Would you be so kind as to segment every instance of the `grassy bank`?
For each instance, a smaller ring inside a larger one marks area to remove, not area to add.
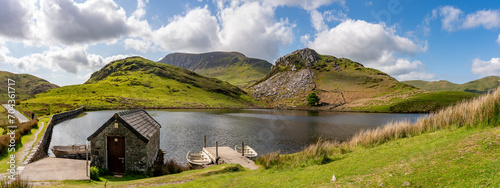
[[[325,187],[333,186],[354,187],[376,187],[380,186],[397,187],[440,187],[444,186],[459,187],[496,187],[500,186],[500,88],[495,93],[481,96],[473,100],[449,107],[427,117],[422,118],[413,124],[406,122],[396,122],[377,129],[365,131],[358,134],[349,142],[341,143],[325,141],[320,141],[298,153],[287,155],[281,155],[277,152],[269,154],[256,160],[263,167],[253,171],[244,170],[233,164],[212,167],[208,169],[189,171],[174,175],[128,181],[111,180],[108,185],[119,187],[125,185],[147,187],[151,186],[174,187]],[[50,186],[57,187],[96,187],[103,186],[104,182],[63,181],[65,182],[52,182]],[[331,180],[335,175],[335,181]]]

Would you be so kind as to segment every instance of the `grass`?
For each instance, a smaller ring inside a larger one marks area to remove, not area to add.
[[[376,187],[380,186],[397,187],[441,187],[445,186],[454,187],[500,187],[500,88],[494,93],[481,96],[473,100],[463,102],[420,119],[413,124],[404,121],[392,123],[380,128],[361,132],[348,142],[340,143],[321,140],[298,153],[287,155],[281,155],[277,152],[266,155],[256,160],[264,167],[257,170],[251,171],[240,170],[239,165],[232,164],[217,166],[206,169],[189,171],[178,174],[123,182],[110,182],[114,187],[123,185],[148,187],[152,186],[171,187],[343,187]],[[50,186],[69,187],[92,187],[103,186],[98,182],[58,182]],[[239,168],[232,170],[222,170],[232,165]],[[332,182],[332,176],[336,176],[336,180]]]
[[[43,115],[56,113],[66,111],[77,108],[82,105],[94,109],[137,108],[137,107],[150,108],[242,108],[254,106],[255,101],[244,92],[238,88],[220,80],[213,78],[208,78],[184,69],[165,64],[157,63],[137,57],[111,62],[99,71],[94,73],[86,84],[67,86],[50,90],[40,94],[35,97],[22,102],[17,107],[25,111],[29,111],[34,112],[38,115]]]

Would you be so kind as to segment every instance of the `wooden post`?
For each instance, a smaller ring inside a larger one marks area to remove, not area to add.
[[[242,156],[244,156],[244,142],[242,142]]]
[[[216,140],[216,156],[215,161],[217,165],[218,163],[218,143]]]
[[[88,161],[88,150],[89,152],[88,147],[88,142],[87,140],[85,144],[86,154],[86,172],[87,178],[89,176]]]
[[[206,148],[206,135],[204,135],[204,148]]]

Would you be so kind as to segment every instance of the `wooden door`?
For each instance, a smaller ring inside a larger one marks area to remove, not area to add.
[[[125,171],[125,141],[124,137],[108,137],[107,140],[108,161],[108,167],[111,173],[124,173]]]

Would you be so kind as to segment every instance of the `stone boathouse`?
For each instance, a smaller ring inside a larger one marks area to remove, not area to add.
[[[151,167],[155,160],[159,147],[160,130],[161,125],[156,121],[143,109],[134,109],[117,113],[105,123],[95,132],[87,138],[91,143],[91,166],[96,166],[102,168],[108,169],[113,173],[123,173],[127,170],[134,171],[141,171],[145,172]]]

